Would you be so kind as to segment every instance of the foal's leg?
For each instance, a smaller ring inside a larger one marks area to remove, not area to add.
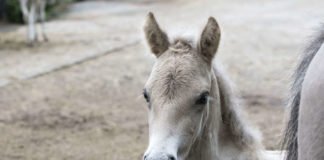
[[[324,62],[323,64],[324,56],[324,44],[318,52],[312,61],[306,73],[303,85],[301,96],[299,116],[298,141],[298,160],[324,160],[324,97],[323,99],[324,91]]]
[[[44,40],[44,41],[48,41],[48,38],[45,31],[45,27],[46,15],[46,0],[41,0],[39,6],[39,12],[41,27],[41,33]]]
[[[30,8],[30,10],[28,18],[28,24],[29,26],[28,31],[28,35],[29,43],[32,44],[36,41],[37,41],[37,35],[35,23],[36,23],[36,8],[35,3],[31,3]]]

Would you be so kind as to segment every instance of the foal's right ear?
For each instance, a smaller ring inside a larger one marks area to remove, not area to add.
[[[145,36],[148,44],[152,52],[158,57],[164,52],[168,49],[169,45],[169,41],[167,36],[160,28],[155,19],[153,14],[150,12],[147,17],[147,19],[144,28]]]
[[[207,24],[202,32],[199,44],[200,52],[203,56],[208,62],[211,62],[218,48],[221,35],[220,32],[220,28],[216,20],[212,17],[211,16],[208,20]]]

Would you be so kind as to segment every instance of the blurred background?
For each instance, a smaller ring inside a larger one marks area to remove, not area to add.
[[[47,4],[46,11],[47,15],[46,30],[49,42],[36,42],[33,46],[27,45],[27,27],[24,23],[18,0],[0,0],[0,152],[0,157],[4,160],[20,159],[25,160],[61,160],[65,159],[82,160],[120,160],[141,159],[148,140],[146,104],[142,97],[142,89],[154,62],[154,58],[144,44],[142,28],[146,15],[149,11],[154,12],[162,28],[168,31],[181,26],[185,29],[192,28],[198,33],[211,15],[218,20],[222,30],[222,37],[220,47],[216,57],[223,65],[228,75],[232,79],[248,117],[255,126],[260,129],[263,135],[263,142],[267,149],[272,150],[280,149],[281,132],[283,128],[285,107],[291,77],[294,67],[303,48],[309,37],[324,20],[324,1],[320,0],[193,0],[77,0],[57,0]]]

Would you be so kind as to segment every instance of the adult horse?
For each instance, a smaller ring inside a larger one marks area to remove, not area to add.
[[[221,35],[219,26],[214,18],[210,17],[197,43],[192,40],[181,37],[176,37],[172,40],[169,39],[166,33],[161,30],[152,13],[149,13],[144,29],[147,42],[152,52],[157,58],[157,59],[150,76],[144,87],[144,96],[148,104],[149,116],[149,145],[144,155],[144,160],[256,160],[263,159],[264,155],[262,151],[263,147],[254,132],[240,115],[240,107],[236,102],[228,82],[224,75],[219,70],[213,62],[219,43]]]
[[[324,101],[324,62],[323,64],[324,56],[324,46],[322,45],[324,41],[324,30],[322,25],[322,29],[315,35],[317,35],[306,48],[302,58],[295,72],[293,86],[292,84],[291,100],[288,106],[291,109],[290,116],[286,130],[284,142],[284,146],[287,150],[286,160],[323,160],[324,158]]]

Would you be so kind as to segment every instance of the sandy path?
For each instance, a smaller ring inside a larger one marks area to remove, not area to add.
[[[87,61],[33,78],[22,79],[18,77],[27,73],[34,73],[35,69],[61,65],[57,57],[70,60],[81,55],[92,55],[98,52],[106,52],[118,44],[122,44],[129,39],[136,41],[140,40],[141,34],[141,26],[146,13],[150,10],[155,12],[163,27],[167,29],[174,28],[180,25],[194,26],[198,31],[209,15],[215,15],[222,27],[223,37],[217,59],[222,62],[230,77],[235,83],[245,102],[249,118],[260,127],[264,135],[264,142],[269,149],[277,149],[282,126],[284,99],[287,93],[288,81],[302,44],[311,30],[320,20],[324,3],[316,1],[317,5],[313,5],[308,1],[261,1],[232,2],[224,1],[216,3],[208,0],[202,2],[190,1],[170,1],[154,3],[123,3],[91,2],[92,6],[98,4],[103,8],[94,10],[85,7],[81,14],[76,14],[72,10],[81,6],[76,5],[63,17],[48,24],[51,43],[42,45],[36,48],[28,48],[21,46],[24,37],[16,39],[17,35],[23,35],[24,29],[19,27],[15,32],[0,32],[0,51],[1,63],[0,78],[9,80],[10,84],[0,88],[0,106],[2,111],[0,115],[0,156],[4,159],[31,159],[36,160],[51,159],[55,160],[68,159],[98,159],[119,160],[140,159],[147,142],[147,131],[145,103],[141,95],[143,85],[150,72],[154,60],[140,43],[131,45]],[[104,9],[106,4],[117,8],[109,11]],[[121,12],[123,7],[128,8],[127,12]]]

